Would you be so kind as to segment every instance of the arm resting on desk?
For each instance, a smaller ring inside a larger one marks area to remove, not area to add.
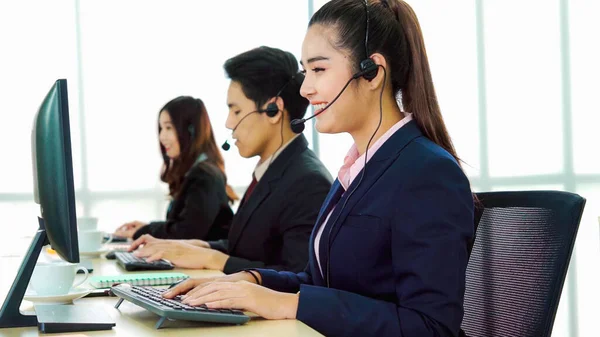
[[[261,276],[261,285],[277,291],[293,293],[300,290],[301,285],[306,284],[312,284],[312,280],[308,265],[307,265],[304,272],[296,273],[284,271],[280,271],[265,269],[257,269]]]

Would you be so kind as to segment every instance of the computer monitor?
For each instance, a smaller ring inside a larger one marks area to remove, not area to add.
[[[74,263],[79,262],[79,252],[78,245],[72,158],[67,87],[67,82],[64,78],[56,81],[44,99],[35,118],[32,133],[32,155],[34,186],[34,198],[36,203],[40,204],[41,217],[44,221],[46,232],[50,245],[64,260]]]
[[[49,243],[61,258],[69,262],[78,263],[79,259],[75,203],[71,149],[67,83],[66,79],[59,79],[52,86],[43,101],[34,119],[32,134],[32,155],[34,182],[34,200],[40,204],[41,214],[39,218],[39,229],[33,239],[5,301],[0,311],[0,328],[11,327],[35,326],[37,321],[35,316],[23,315],[19,310],[23,297],[39,255],[43,246]]]

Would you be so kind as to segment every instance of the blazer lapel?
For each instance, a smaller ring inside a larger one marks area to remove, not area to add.
[[[344,193],[339,200],[323,232],[319,248],[323,275],[326,275],[328,258],[328,249],[329,245],[333,245],[335,238],[346,218],[356,204],[370,188],[373,184],[386,170],[389,165],[395,161],[401,151],[414,139],[423,135],[414,120],[402,127],[388,139],[368,162],[366,168],[366,174],[358,189],[356,189],[363,171],[361,170],[348,188],[349,193]]]
[[[311,234],[309,242],[309,258],[311,270],[311,275],[313,275],[313,281],[316,281],[314,285],[320,285],[324,283],[319,266],[316,260],[315,252],[314,248],[315,244],[316,235],[321,226],[327,224],[323,224],[328,215],[338,202],[344,191],[344,189],[336,178],[333,184],[328,195],[325,200],[322,206],[315,225]],[[323,249],[324,236],[324,232],[321,237],[321,241],[319,243],[319,259],[321,263],[321,266],[324,266],[325,257]]]
[[[312,231],[316,233],[315,229],[318,229],[336,204],[339,200],[344,191],[344,189],[337,178],[333,183],[331,188],[322,206],[319,214],[316,221],[316,225],[314,230]]]
[[[229,251],[233,252],[240,238],[243,231],[247,225],[249,220],[253,214],[261,205],[269,195],[272,189],[276,188],[277,181],[281,178],[285,170],[289,164],[292,157],[306,149],[308,145],[306,138],[301,134],[289,144],[275,159],[255,187],[250,197],[241,204],[233,219],[231,228],[229,234]]]

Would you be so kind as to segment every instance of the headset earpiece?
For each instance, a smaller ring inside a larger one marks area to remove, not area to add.
[[[190,134],[192,139],[195,137],[195,129],[193,125],[189,125],[188,128],[188,130]]]
[[[276,116],[279,111],[279,109],[276,103],[269,103],[264,111],[267,115],[267,116],[271,118]]]
[[[360,71],[356,73],[353,75],[353,79],[357,79],[360,77],[362,77],[369,81],[370,81],[376,77],[378,72],[378,65],[371,59],[369,58],[362,61],[361,60],[360,67]]]
[[[377,75],[378,71],[378,65],[370,58],[369,58],[360,62],[360,67],[361,71],[360,72],[362,77],[369,81],[373,80]]]

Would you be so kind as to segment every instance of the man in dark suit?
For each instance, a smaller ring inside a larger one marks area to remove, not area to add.
[[[266,268],[280,270],[300,271],[306,266],[308,259],[308,241],[321,206],[331,186],[332,177],[317,157],[308,147],[308,142],[302,134],[298,135],[291,130],[290,121],[304,116],[309,102],[299,94],[299,90],[305,75],[298,72],[298,62],[292,54],[275,48],[261,47],[243,53],[226,61],[224,68],[231,81],[228,91],[227,100],[229,111],[226,126],[233,131],[236,146],[243,157],[248,158],[259,156],[260,160],[252,175],[252,181],[243,198],[233,219],[227,240],[208,242],[197,240],[176,241],[155,239],[144,235],[132,244],[131,250],[138,248],[135,255],[153,260],[165,258],[182,268],[201,268],[222,270],[227,274],[250,268]]]

